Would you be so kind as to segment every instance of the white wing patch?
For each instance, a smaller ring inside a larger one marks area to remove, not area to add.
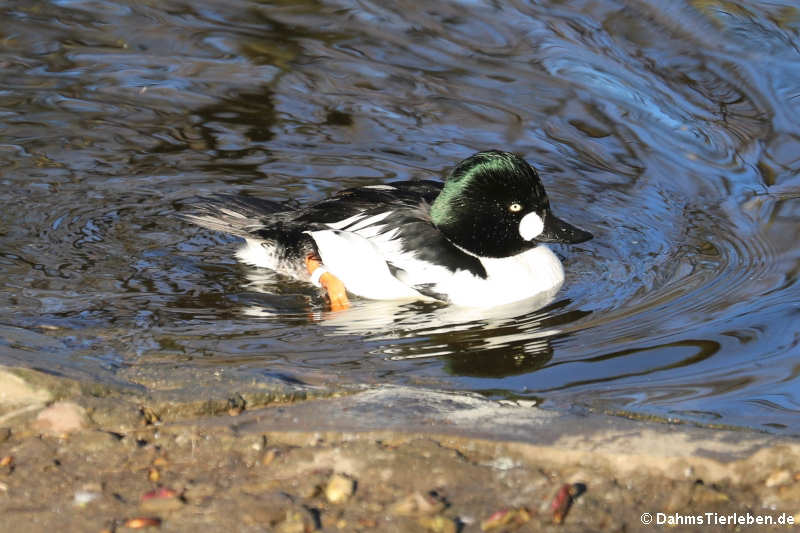
[[[350,217],[334,223],[325,224],[332,229],[339,230],[347,229],[345,230],[356,232],[369,226],[379,223],[387,217],[392,214],[392,211],[387,211],[376,215],[368,216],[363,213],[359,213]]]
[[[323,230],[309,232],[316,242],[323,263],[329,271],[343,282],[348,291],[363,297],[374,299],[419,299],[422,295],[393,276],[390,271],[386,262],[386,256],[375,243],[354,232],[331,230]]]

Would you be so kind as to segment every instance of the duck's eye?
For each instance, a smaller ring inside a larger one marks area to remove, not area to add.
[[[522,204],[516,202],[509,205],[509,211],[516,213],[522,210]]]

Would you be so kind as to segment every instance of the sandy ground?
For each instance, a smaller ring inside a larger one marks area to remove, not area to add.
[[[277,531],[451,532],[504,531],[769,531],[797,529],[789,522],[800,523],[800,441],[753,432],[695,427],[588,413],[559,413],[524,404],[411,388],[385,387],[316,391],[274,384],[237,392],[221,387],[216,398],[182,399],[166,390],[113,388],[53,377],[29,370],[0,368],[0,531],[27,532],[56,531]]]

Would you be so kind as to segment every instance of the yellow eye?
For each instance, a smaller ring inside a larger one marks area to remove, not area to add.
[[[516,202],[509,205],[509,211],[514,212],[518,212],[522,210],[522,204]]]

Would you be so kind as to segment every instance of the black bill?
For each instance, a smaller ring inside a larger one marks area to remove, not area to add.
[[[555,243],[576,244],[590,240],[593,236],[591,233],[580,229],[566,222],[555,217],[552,213],[548,213],[544,221],[544,230],[534,240],[545,243]]]

